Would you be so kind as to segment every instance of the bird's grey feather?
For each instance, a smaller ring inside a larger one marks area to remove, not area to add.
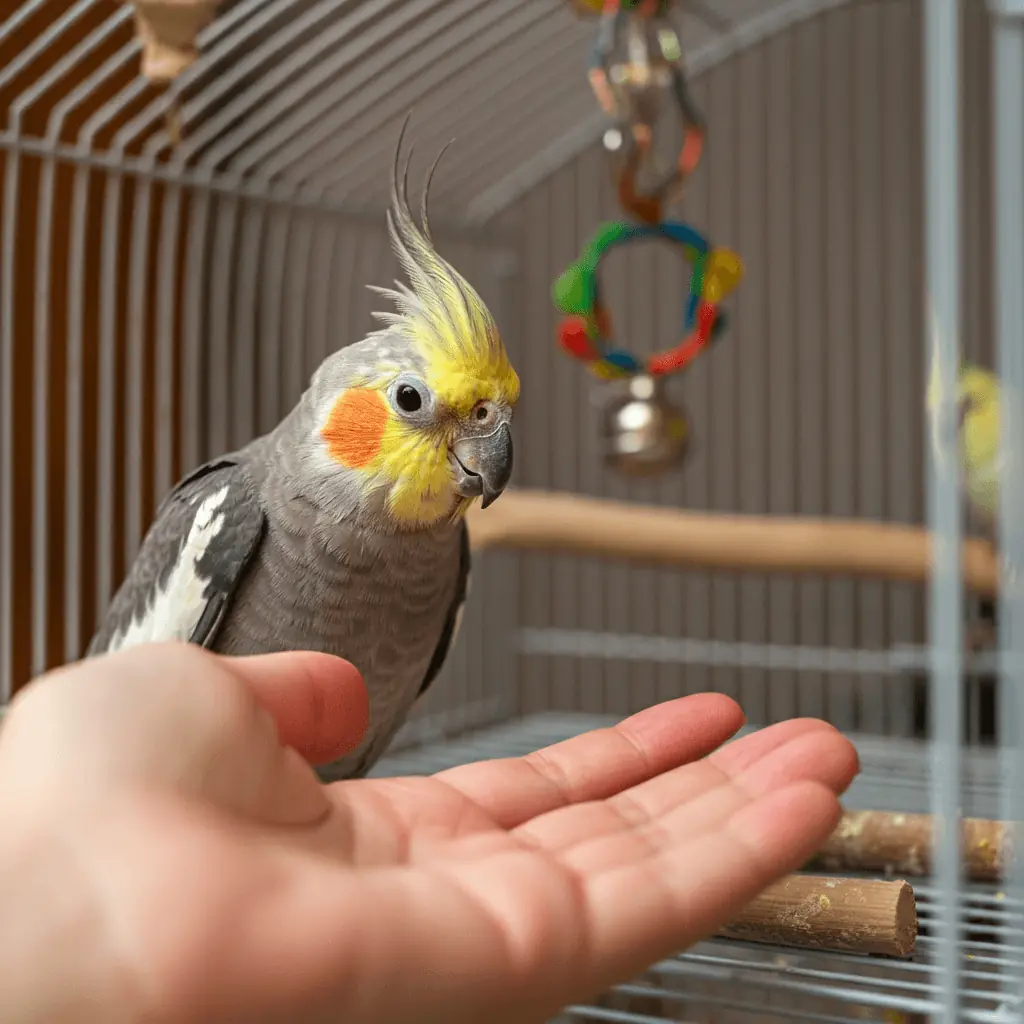
[[[468,594],[471,565],[471,558],[468,531],[463,522],[460,540],[459,580],[455,597],[451,604],[441,636],[420,689],[419,696],[423,696],[438,676],[446,661],[457,635]]]
[[[296,432],[304,429],[305,418],[298,416],[246,450],[267,514],[267,527],[260,554],[242,583],[214,647],[228,655],[300,649],[324,651],[348,659],[362,672],[370,698],[370,727],[363,742],[354,752],[320,770],[324,779],[359,777],[381,756],[418,697],[432,669],[439,672],[445,627],[456,615],[462,592],[461,550],[466,526],[459,520],[412,532],[379,530],[376,520],[347,508],[343,513],[308,490],[310,476],[300,464]]]

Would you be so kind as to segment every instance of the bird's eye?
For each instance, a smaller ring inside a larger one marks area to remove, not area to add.
[[[479,424],[484,425],[495,415],[495,409],[492,403],[487,401],[480,401],[473,410],[471,415]]]
[[[411,413],[419,411],[423,403],[422,397],[417,389],[411,385],[407,384],[402,384],[397,389],[395,393],[395,400],[398,407],[403,411]]]

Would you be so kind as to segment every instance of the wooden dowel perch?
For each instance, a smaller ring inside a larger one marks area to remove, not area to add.
[[[825,845],[813,859],[810,866],[830,871],[853,870],[915,876],[930,875],[933,863],[933,819],[930,815],[893,813],[877,811],[847,812]],[[962,819],[962,854],[965,876],[973,881],[996,882],[1002,879],[1011,848],[1010,828],[1005,822],[978,819]]]
[[[879,881],[792,874],[763,892],[718,934],[726,938],[819,950],[906,957],[914,952],[918,928],[915,897],[911,886],[904,881]]]
[[[475,548],[505,548],[579,554],[668,566],[744,571],[853,576],[924,583],[930,576],[930,540],[926,531],[908,526],[844,520],[701,514],[571,495],[512,490],[484,512],[474,507],[469,516],[470,539]],[[977,539],[966,539],[962,549],[964,585],[971,590],[991,596],[997,592],[997,561],[992,545]]]

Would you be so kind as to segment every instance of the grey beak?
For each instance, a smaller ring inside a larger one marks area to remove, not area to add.
[[[482,497],[481,508],[486,508],[502,494],[509,481],[513,466],[513,446],[509,424],[502,424],[493,432],[487,436],[463,438],[453,446],[456,490],[464,497]]]

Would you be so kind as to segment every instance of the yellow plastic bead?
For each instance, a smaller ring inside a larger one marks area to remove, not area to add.
[[[739,256],[730,249],[713,249],[709,256],[705,272],[702,293],[702,297],[705,301],[716,304],[724,299],[737,285],[743,274],[743,263]]]
[[[627,375],[626,371],[614,364],[602,360],[591,364],[590,369],[596,376],[604,380],[612,380],[621,378]]]

